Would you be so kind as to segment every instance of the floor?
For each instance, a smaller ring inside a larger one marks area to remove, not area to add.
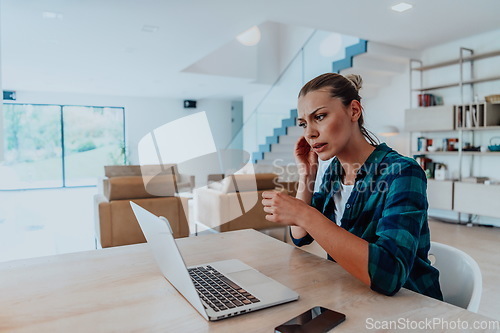
[[[470,227],[434,221],[430,221],[431,236],[431,240],[453,246],[465,252],[477,261],[482,273],[483,281],[483,289],[480,306],[478,313],[482,314],[495,319],[500,320],[500,238],[500,228],[481,227],[479,226]]]
[[[93,195],[97,192],[96,187],[70,189],[0,192],[0,261],[4,261],[95,249],[94,234]],[[500,228],[492,228],[476,226],[470,227],[434,221],[430,221],[431,235],[432,240],[454,246],[466,252],[477,261],[481,269],[483,277],[483,293],[479,313],[495,319],[500,320],[500,255]],[[316,243],[303,249],[326,258],[325,253]],[[266,231],[269,235],[279,239],[283,239],[283,229]],[[190,228],[194,234],[194,225]],[[192,203],[190,207],[192,212]]]
[[[96,187],[85,187],[83,188],[75,188],[40,190],[10,191],[0,191],[0,261],[4,261],[42,256],[95,249],[94,230],[93,196],[97,191]]]

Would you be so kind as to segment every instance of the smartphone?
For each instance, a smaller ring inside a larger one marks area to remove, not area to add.
[[[322,307],[316,306],[284,323],[275,328],[275,333],[316,333],[327,332],[342,322],[347,318],[344,314]]]

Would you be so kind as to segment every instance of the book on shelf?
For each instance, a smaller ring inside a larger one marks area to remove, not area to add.
[[[433,178],[434,174],[435,164],[432,159],[428,158],[425,154],[421,154],[419,155],[413,155],[413,157],[426,173],[427,178]]]
[[[458,151],[459,138],[446,138],[444,139],[443,140],[443,149],[446,151]]]
[[[438,96],[433,94],[429,94],[425,93],[427,94],[419,94],[418,97],[418,103],[419,107],[426,107],[430,106],[443,105],[443,101],[441,96]]]
[[[434,146],[433,145],[433,139],[431,139],[424,137],[418,137],[417,140],[417,151],[422,152],[428,151],[428,147]]]
[[[462,182],[473,183],[485,183],[485,181],[489,180],[489,177],[465,177],[467,178],[462,178]]]

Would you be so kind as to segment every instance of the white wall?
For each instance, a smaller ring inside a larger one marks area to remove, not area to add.
[[[314,31],[314,29],[303,27],[288,25],[281,25],[280,28],[278,45],[279,47],[279,74],[283,71]]]
[[[404,110],[409,107],[409,89],[408,85],[409,79],[409,70],[404,73],[393,78],[390,85],[384,88],[380,89],[376,97],[361,102],[364,107],[365,122],[366,128],[376,134],[377,129],[389,125],[396,126],[400,132],[399,136],[387,137],[377,136],[381,142],[386,142],[392,148],[404,155],[410,155],[409,143],[410,141],[408,133],[404,132]],[[360,95],[363,96],[363,89],[360,89]]]
[[[201,111],[206,111],[217,148],[224,148],[229,142],[231,138],[231,100],[198,100],[197,109],[184,109],[182,100],[159,98],[143,98],[78,94],[60,94],[17,91],[17,103],[79,105],[125,107],[126,137],[130,163],[138,164],[137,145],[142,137],[154,129],[170,121]],[[196,138],[196,133],[190,133],[186,127],[186,137],[179,140],[178,144],[182,144],[182,139],[191,140]]]
[[[256,68],[256,78],[255,83],[267,84],[272,85],[280,73],[279,62],[281,58],[279,47],[280,35],[280,30],[283,25],[275,22],[265,22],[259,26],[261,30],[261,39],[256,49],[256,56],[255,60]]]

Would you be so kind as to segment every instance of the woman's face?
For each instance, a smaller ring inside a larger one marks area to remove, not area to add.
[[[327,88],[319,90],[312,91],[299,98],[298,103],[298,117],[297,121],[298,125],[304,128],[304,137],[313,150],[321,160],[327,160],[343,151],[348,144],[352,133],[353,123],[357,123],[357,117],[353,117],[351,106],[345,107],[339,98],[332,98]]]

